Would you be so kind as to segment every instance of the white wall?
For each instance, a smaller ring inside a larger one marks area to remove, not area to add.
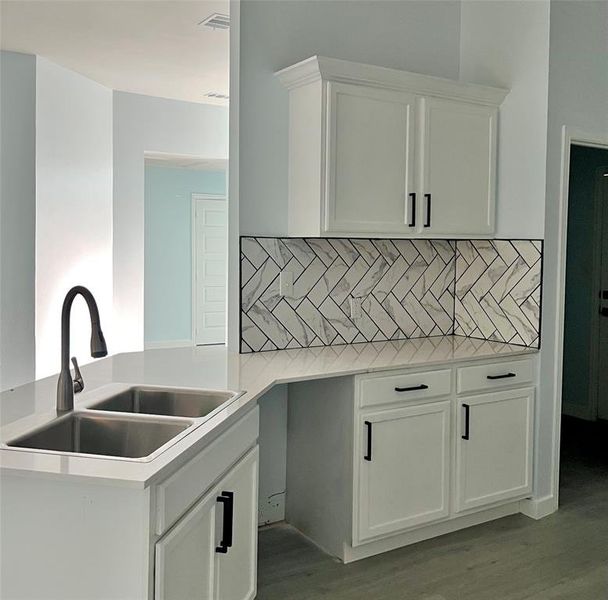
[[[0,390],[5,390],[32,380],[35,373],[34,321],[35,299],[35,169],[35,102],[36,68],[35,56],[2,51],[0,55],[0,275]]]
[[[460,2],[423,1],[391,2],[372,0],[325,0],[321,2],[294,0],[287,2],[258,0],[240,2],[240,13],[231,2],[232,37],[231,82],[231,140],[239,145],[231,148],[231,169],[238,167],[238,180],[232,174],[230,180],[231,224],[238,218],[241,235],[254,234],[279,235],[287,233],[287,189],[288,93],[272,74],[277,70],[316,54],[458,79],[459,60]],[[287,417],[287,395],[282,387],[280,392],[261,401],[260,462],[260,522],[282,520],[284,513],[286,421]],[[229,303],[230,340],[236,348],[237,305]],[[232,237],[231,267],[238,266],[235,241]],[[237,270],[231,273],[230,290],[237,291]],[[235,34],[241,47],[235,62]],[[236,61],[240,62],[240,78],[235,80]],[[232,154],[237,147],[238,155]],[[237,136],[236,119],[239,125]]]
[[[288,93],[272,74],[277,70],[316,54],[458,79],[460,20],[460,2],[424,1],[397,2],[377,0],[326,0],[319,2],[296,0],[285,2],[260,0],[242,2],[240,18],[240,85],[239,100],[240,138],[239,203],[241,234],[281,235],[287,233],[287,159],[288,137]]]
[[[228,108],[184,102],[121,92],[114,92],[114,214],[113,218],[114,232],[113,248],[114,252],[114,310],[117,352],[143,350],[144,336],[144,152],[160,152],[214,159],[226,159],[228,155]]]
[[[537,495],[549,496],[556,492],[557,481],[552,478],[555,456],[553,449],[557,443],[555,423],[559,417],[561,394],[561,381],[555,382],[561,368],[561,318],[563,291],[560,287],[561,259],[565,260],[565,248],[561,246],[561,226],[560,195],[563,127],[582,131],[593,137],[608,140],[608,3],[583,0],[567,1],[551,2],[548,125],[544,280],[540,403],[536,479]]]
[[[89,288],[98,302],[102,326],[109,345],[109,352],[113,352],[112,304],[112,91],[91,80],[42,58],[38,58],[36,78],[36,206],[37,213],[36,252],[36,376],[40,378],[59,371],[60,362],[60,316],[64,295],[74,285],[83,285]],[[83,363],[91,360],[89,347],[90,331],[88,312],[83,299],[76,299],[72,319],[71,352]]]
[[[548,0],[526,1],[501,0],[489,2],[482,0],[466,0],[462,3],[461,16],[460,79],[468,82],[505,87],[511,90],[501,107],[498,137],[498,183],[497,238],[542,238],[544,231],[544,202],[545,196],[549,58],[549,22],[550,4]]]

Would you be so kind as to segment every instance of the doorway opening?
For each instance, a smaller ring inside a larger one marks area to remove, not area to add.
[[[153,153],[146,153],[144,163],[145,246],[144,259],[144,342],[147,349],[226,343],[227,228],[226,161],[222,160]]]
[[[573,144],[570,148],[569,174],[563,360],[560,472],[560,504],[592,502],[605,497],[608,481],[608,347],[608,148],[595,147]]]

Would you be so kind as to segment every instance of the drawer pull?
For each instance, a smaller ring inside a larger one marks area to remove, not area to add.
[[[408,225],[410,227],[415,227],[416,223],[416,193],[410,193],[409,195],[411,199],[411,216],[410,221]]]
[[[464,432],[461,436],[463,440],[470,440],[470,405],[463,403],[462,406],[464,409]]]
[[[396,387],[394,388],[396,392],[404,392],[421,390],[425,390],[429,388],[429,386],[424,384],[420,384],[420,385],[408,387]]]
[[[215,549],[217,553],[227,554],[233,543],[233,527],[234,505],[234,492],[223,492],[216,500],[224,505],[223,514],[223,520],[222,539],[218,547]]]
[[[364,423],[367,428],[367,449],[366,453],[363,458],[367,461],[372,461],[372,423],[369,421],[365,421]]]
[[[509,373],[498,375],[488,375],[487,378],[489,380],[496,380],[508,378],[512,378],[516,377],[516,373],[510,372]]]

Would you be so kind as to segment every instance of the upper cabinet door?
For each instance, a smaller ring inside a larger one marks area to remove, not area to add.
[[[491,106],[427,97],[422,99],[421,146],[421,180],[420,193],[422,233],[430,235],[465,235],[490,234],[494,232],[495,204],[496,128],[497,118],[497,109]]]
[[[415,95],[370,87],[330,82],[328,87],[325,221],[324,228],[326,233],[415,233],[417,224],[413,220],[415,184],[414,179]]]

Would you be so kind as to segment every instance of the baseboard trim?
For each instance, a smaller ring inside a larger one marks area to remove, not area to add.
[[[477,525],[520,512],[520,502],[511,502],[504,505],[440,522],[433,525],[424,526],[419,529],[354,547],[344,543],[342,555],[338,557],[346,564],[398,548],[443,535],[462,529]]]
[[[538,520],[543,518],[557,511],[558,509],[558,499],[553,495],[549,495],[542,498],[536,499],[528,499],[520,501],[520,512],[525,515],[533,519]]]
[[[181,340],[154,341],[144,342],[144,350],[160,349],[182,347],[189,347],[194,345],[191,339],[185,339]]]

